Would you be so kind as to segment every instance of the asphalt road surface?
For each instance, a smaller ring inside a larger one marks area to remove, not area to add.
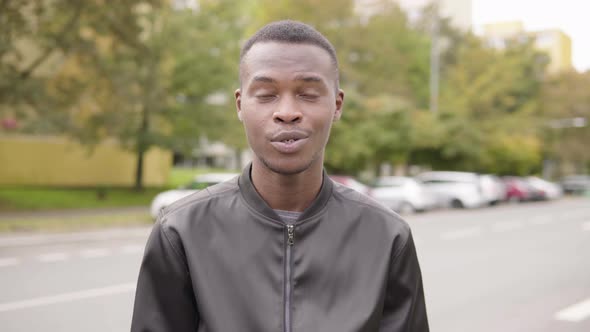
[[[567,198],[559,201],[503,206],[467,211],[443,211],[407,216],[415,237],[423,273],[431,332],[511,332],[515,331],[554,332],[590,332],[590,198]],[[22,235],[0,236],[0,331],[7,332],[57,331],[62,332],[129,331],[135,284],[143,249],[149,228],[57,235]]]

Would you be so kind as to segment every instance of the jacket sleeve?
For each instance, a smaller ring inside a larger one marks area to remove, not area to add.
[[[410,232],[404,245],[393,254],[392,259],[385,298],[383,317],[381,322],[379,331],[386,332],[428,332],[429,330],[421,273],[412,236]]]
[[[155,224],[148,240],[140,270],[136,291],[131,328],[131,332],[180,332],[189,331],[193,332],[197,330],[199,318],[197,311],[194,294],[184,252],[177,234],[159,220]]]

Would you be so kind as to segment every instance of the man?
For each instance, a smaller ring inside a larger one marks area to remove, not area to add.
[[[203,190],[176,203],[161,213],[149,239],[139,276],[131,331],[204,331],[223,332],[246,331],[348,332],[389,331],[428,331],[421,275],[410,229],[397,215],[361,194],[333,182],[323,170],[324,151],[332,124],[341,116],[344,95],[338,84],[338,66],[334,49],[327,39],[308,25],[291,21],[280,21],[265,26],[246,42],[241,52],[240,71],[241,88],[235,92],[238,117],[243,123],[248,141],[255,155],[252,162],[238,178]]]

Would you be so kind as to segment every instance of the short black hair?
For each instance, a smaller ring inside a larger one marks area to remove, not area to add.
[[[335,49],[326,37],[310,25],[301,22],[290,20],[283,20],[270,23],[264,26],[245,42],[241,49],[240,56],[240,64],[254,44],[264,42],[274,42],[292,44],[306,44],[318,46],[323,49],[328,53],[335,68],[337,78],[338,76],[338,63]]]

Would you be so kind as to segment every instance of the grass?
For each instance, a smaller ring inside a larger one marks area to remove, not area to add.
[[[32,188],[28,187],[0,188],[0,212],[15,211],[32,211],[98,208],[113,208],[135,206],[148,206],[152,200],[158,193],[168,189],[175,188],[190,182],[197,175],[210,172],[223,172],[223,170],[200,168],[174,168],[171,172],[166,186],[162,188],[147,188],[140,192],[127,188]]]
[[[160,192],[189,183],[197,175],[212,172],[224,172],[224,170],[204,168],[173,168],[169,176],[168,182],[164,188],[147,188],[139,192],[129,188],[43,188],[21,187],[0,187],[0,228],[0,232],[29,231],[64,231],[111,227],[123,227],[149,224],[153,222],[147,210],[153,198]],[[145,206],[147,212],[130,212],[120,208],[130,207]],[[80,212],[75,211],[62,213],[43,213],[58,210],[78,210],[81,209],[94,209],[98,211]],[[99,213],[105,209],[109,213]]]
[[[104,188],[100,189],[68,189],[62,188],[58,189],[48,188],[0,188],[0,211],[28,211],[94,208],[111,208],[148,205],[155,195],[163,189],[152,188],[139,192],[129,189],[124,188],[108,189]]]
[[[182,185],[189,183],[193,180],[195,176],[207,173],[213,172],[217,172],[222,173],[229,171],[224,169],[206,168],[174,168],[171,172],[168,181],[168,186],[172,188],[176,188]]]

